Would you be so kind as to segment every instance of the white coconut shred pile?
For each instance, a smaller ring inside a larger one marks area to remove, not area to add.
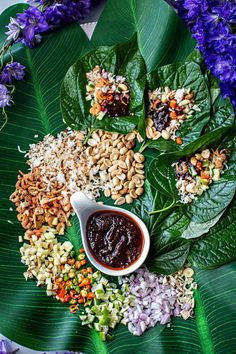
[[[86,159],[84,152],[86,148],[83,144],[85,136],[82,132],[72,130],[69,128],[55,136],[49,135],[45,136],[43,141],[36,144],[31,144],[29,152],[24,156],[28,157],[28,162],[31,172],[34,168],[38,167],[49,192],[53,190],[56,186],[61,185],[63,189],[62,194],[71,194],[79,190],[85,192],[89,197],[93,199],[99,196],[99,189],[101,189],[104,183],[96,166],[91,166]]]

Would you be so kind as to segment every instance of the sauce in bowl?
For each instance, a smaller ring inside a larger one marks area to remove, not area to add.
[[[122,269],[128,267],[140,257],[143,247],[143,235],[141,230],[137,223],[131,218],[121,212],[109,211],[103,210],[105,211],[99,211],[91,214],[87,222],[86,229],[86,234],[89,247],[97,261],[109,268]]]

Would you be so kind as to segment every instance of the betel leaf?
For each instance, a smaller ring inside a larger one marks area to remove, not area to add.
[[[92,37],[92,43],[97,47],[101,45],[111,45],[127,41],[134,33],[137,33],[139,47],[146,64],[148,71],[153,71],[157,66],[165,65],[170,63],[182,61],[191,53],[195,46],[195,42],[191,37],[191,35],[182,21],[175,12],[165,1],[159,0],[147,0],[143,1],[137,0],[108,0],[105,8],[99,19]]]
[[[189,54],[185,61],[188,62],[194,62],[200,65],[203,65],[204,63],[204,59],[201,53],[198,49],[194,49],[192,53]]]
[[[204,127],[210,119],[210,98],[208,88],[202,74],[200,66],[194,62],[187,62],[183,64],[172,64],[161,67],[147,75],[147,81],[148,89],[152,91],[159,87],[169,87],[172,91],[180,88],[191,89],[191,91],[194,95],[194,103],[198,108],[193,114],[191,118],[186,118],[182,125],[177,131],[176,135],[181,137],[183,144],[179,147],[175,142],[175,146],[168,147],[168,151],[175,151],[180,148],[183,149],[185,145],[199,137]],[[163,149],[163,137],[151,143],[150,147],[154,147],[158,149]]]
[[[186,59],[187,62],[194,62],[200,65],[201,69],[203,75],[209,90],[211,106],[212,106],[217,102],[215,101],[220,101],[220,93],[219,80],[211,74],[211,72],[207,69],[207,65],[205,63],[203,55],[201,54],[199,50],[195,49]]]
[[[162,220],[168,216],[168,211],[154,215],[150,215],[150,211],[158,209],[162,209],[168,206],[172,202],[167,197],[162,194],[156,189],[150,185],[150,183],[146,180],[144,184],[144,194],[139,198],[135,202],[130,208],[129,210],[134,213],[138,215],[145,223],[148,228],[149,232],[151,236],[156,234],[159,225]]]
[[[235,116],[233,108],[229,98],[223,99],[221,95],[221,91],[219,85],[219,80],[215,77],[212,74],[207,68],[202,55],[198,50],[195,50],[187,57],[186,61],[192,62],[193,61],[201,66],[201,70],[203,75],[209,91],[210,99],[211,106],[210,119],[204,130],[204,134],[205,133],[218,128],[236,123],[235,122]]]
[[[189,259],[196,267],[205,269],[206,268],[211,268],[216,267],[236,259],[236,239],[235,235],[236,223],[236,199],[234,199],[229,207],[220,220],[215,226],[211,228],[209,232],[194,242],[190,254]]]
[[[183,266],[186,261],[188,255],[190,244],[189,240],[186,240],[180,237],[183,231],[185,230],[189,223],[189,218],[183,214],[181,210],[176,210],[170,215],[160,224],[151,238],[151,243],[150,252],[147,261],[148,268],[153,271],[163,274],[171,274],[175,272]]]
[[[156,149],[161,152],[170,152],[177,151],[181,150],[180,145],[178,145],[175,141],[171,140],[166,140],[161,137],[157,140],[148,139],[142,146],[141,145],[140,152],[146,151],[144,150],[148,148],[151,149]]]
[[[233,198],[235,194],[236,186],[236,181],[228,181],[224,179],[223,175],[222,178],[218,181],[213,182],[207,191],[206,191],[195,201],[186,207],[187,214],[191,217],[193,222],[201,223],[206,222],[213,219],[227,207]]]
[[[220,143],[219,148],[224,149],[224,148],[227,149],[230,154],[229,158],[230,164],[229,162],[228,167],[224,174],[224,179],[229,180],[236,181],[236,177],[235,173],[236,167],[236,136],[234,131],[231,133],[235,135],[234,136],[233,139],[225,140],[224,140]]]
[[[106,46],[102,46],[92,51],[82,58],[79,59],[68,71],[64,79],[61,90],[61,109],[63,118],[67,124],[72,128],[81,130],[90,129],[104,129],[108,131],[118,131],[121,133],[126,133],[133,130],[138,123],[139,119],[144,115],[143,108],[143,97],[146,80],[145,76],[146,72],[145,64],[138,48],[136,35],[131,40],[122,45]],[[130,88],[131,95],[130,106],[131,115],[123,117],[106,117],[100,121],[90,114],[91,101],[86,101],[86,88],[87,80],[86,73],[90,72],[97,64],[103,69],[114,74],[124,76]]]
[[[229,156],[227,162],[227,167],[220,180],[212,183],[207,191],[205,192],[193,202],[185,207],[185,211],[194,222],[200,223],[208,221],[213,218],[214,218],[228,206],[234,196],[236,185],[235,179],[233,175],[235,167],[235,140],[234,136],[236,127],[234,126],[220,128],[205,135],[199,138],[195,141],[189,144],[181,151],[173,153],[161,154],[160,156],[153,160],[148,169],[147,178],[151,185],[158,189],[160,192],[176,201],[178,200],[178,195],[176,187],[176,177],[173,163],[186,156],[190,156],[196,152],[204,148],[209,147],[215,148],[219,147],[223,148],[224,147],[229,149]]]
[[[208,221],[204,222],[196,222],[193,220],[192,219],[187,228],[188,229],[185,229],[181,236],[182,237],[188,239],[197,238],[208,232],[219,220],[224,213],[225,211],[225,209],[223,209],[220,213],[213,218]]]
[[[232,105],[231,104],[229,100],[230,99],[226,99],[224,104],[221,105],[214,108],[214,113],[211,118],[205,129],[204,133],[217,129],[218,127],[222,127],[231,125],[235,123],[235,116]]]
[[[187,239],[179,239],[168,243],[162,247],[157,244],[155,248],[151,248],[156,251],[152,258],[151,253],[147,261],[147,265],[149,270],[160,274],[170,275],[182,268],[186,262],[189,253],[190,243]]]
[[[211,101],[211,107],[210,118],[209,122],[205,128],[204,133],[217,129],[219,127],[227,126],[235,123],[235,115],[234,110],[229,98],[223,99],[220,93],[219,81],[206,69],[204,76],[209,90]]]

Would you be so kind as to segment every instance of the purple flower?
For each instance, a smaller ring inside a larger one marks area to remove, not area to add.
[[[211,71],[213,75],[220,79],[220,85],[223,97],[229,96],[236,111],[236,34],[233,29],[236,27],[236,11],[235,0],[201,0],[172,0],[173,6],[177,9],[179,14],[190,28],[192,35],[198,42],[198,48],[204,56],[206,64]]]
[[[201,13],[206,11],[208,6],[206,0],[200,0],[202,1],[196,0],[184,0],[184,2],[183,6],[187,11],[187,17],[189,21],[195,20]]]
[[[44,13],[45,15],[46,20],[50,28],[52,28],[56,27],[65,22],[66,19],[69,20],[66,15],[66,10],[67,10],[65,6],[61,4],[57,3],[57,4],[51,6],[46,9]]]
[[[50,6],[56,2],[55,0],[27,0],[28,3],[33,6],[41,5]],[[57,2],[59,2],[58,0]]]
[[[53,28],[63,24],[67,24],[75,22],[82,18],[86,15],[91,4],[91,1],[89,0],[72,1],[66,0],[61,0],[61,1],[54,4],[45,9],[45,12],[44,12],[46,20],[50,27],[51,28]]]
[[[0,83],[5,84],[12,84],[12,80],[14,79],[17,80],[22,80],[24,77],[25,73],[24,69],[26,68],[24,66],[17,62],[12,62],[14,63],[6,64],[6,65],[0,74]]]
[[[29,7],[29,8],[25,10],[22,14],[18,14],[16,19],[17,19],[22,28],[22,36],[21,41],[26,45],[33,47],[33,46],[41,41],[41,36],[40,34],[48,30],[49,28],[44,15],[40,10],[35,7]]]
[[[224,83],[220,83],[220,86],[223,98],[225,98],[230,97],[231,99],[232,104],[235,108],[236,106],[236,87],[229,86],[229,85]]]
[[[11,17],[10,19],[10,23],[6,26],[9,30],[5,33],[8,35],[7,40],[12,40],[16,41],[20,34],[21,30],[21,26],[18,21],[14,18]]]
[[[4,107],[12,105],[10,103],[11,98],[8,90],[6,86],[2,84],[0,84],[0,108],[4,108]]]

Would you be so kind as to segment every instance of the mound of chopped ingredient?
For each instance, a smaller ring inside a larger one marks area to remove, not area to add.
[[[87,307],[84,312],[81,312],[80,318],[82,321],[82,325],[87,325],[92,328],[99,332],[101,340],[105,340],[111,336],[108,333],[110,329],[114,329],[118,323],[120,323],[123,318],[123,314],[127,309],[127,305],[124,304],[125,298],[124,293],[119,289],[118,289],[116,284],[110,283],[107,279],[102,276],[100,272],[95,272],[92,276],[92,290],[95,295],[94,302],[93,306]]]
[[[121,322],[128,326],[129,331],[135,335],[140,336],[147,329],[155,326],[158,321],[161,324],[166,324],[170,322],[172,316],[180,316],[186,319],[192,315],[194,306],[194,289],[196,289],[196,284],[192,278],[194,273],[192,269],[188,267],[186,267],[172,276],[167,276],[157,275],[150,272],[145,268],[141,268],[130,276],[121,278],[122,289],[125,295],[125,299],[124,303],[129,305],[124,313],[124,317]]]
[[[219,180],[225,166],[228,153],[226,149],[211,151],[210,149],[206,149],[198,153],[193,156],[179,161],[175,163],[175,170],[177,178],[176,186],[179,192],[181,199],[181,203],[190,203],[199,196],[206,190],[208,189],[210,184],[214,181]]]
[[[121,76],[113,74],[102,69],[97,65],[93,70],[86,74],[88,81],[86,88],[87,93],[86,100],[91,101],[91,106],[90,113],[98,119],[100,120],[106,115],[112,117],[127,115],[129,114],[130,94],[130,90],[125,78]]]
[[[165,87],[164,91],[161,87],[149,92],[149,97],[150,105],[147,122],[146,134],[149,139],[156,140],[162,137],[167,140],[170,139],[175,140],[178,144],[182,144],[182,139],[176,136],[176,132],[184,121],[185,119],[189,118],[193,115],[194,111],[198,109],[194,102],[193,93],[188,89],[183,88],[176,90],[172,90],[168,87]]]
[[[126,203],[131,203],[143,193],[144,178],[144,156],[133,151],[137,133],[130,133],[126,135],[115,133],[109,133],[102,130],[93,133],[86,146],[82,144],[86,136],[81,132],[68,129],[55,136],[47,135],[42,142],[30,145],[30,151],[26,154],[31,172],[24,174],[20,172],[15,191],[10,198],[17,208],[19,220],[25,229],[39,229],[44,223],[56,228],[59,234],[63,234],[66,226],[68,226],[72,209],[69,198],[73,192],[82,191],[92,199],[99,198],[101,189],[108,196],[115,200],[115,204],[120,205]]]
[[[41,232],[34,233],[29,236],[28,232],[25,233],[24,239],[29,241],[31,243],[24,243],[20,250],[22,263],[26,264],[28,268],[24,275],[26,279],[35,277],[37,280],[37,286],[46,285],[48,295],[55,295],[56,286],[55,285],[55,277],[61,273],[61,266],[65,267],[66,264],[73,246],[69,241],[62,243],[58,242],[55,236],[57,232],[55,229],[51,228],[44,227]]]
[[[55,227],[59,235],[63,234],[66,226],[70,226],[69,219],[71,207],[68,196],[62,194],[62,185],[56,180],[53,185],[53,189],[49,192],[47,192],[47,184],[43,181],[43,177],[38,167],[33,169],[31,173],[23,174],[21,171],[16,184],[16,191],[10,196],[10,200],[16,205],[16,209],[18,213],[17,217],[24,229],[40,229],[45,222],[51,227]]]

